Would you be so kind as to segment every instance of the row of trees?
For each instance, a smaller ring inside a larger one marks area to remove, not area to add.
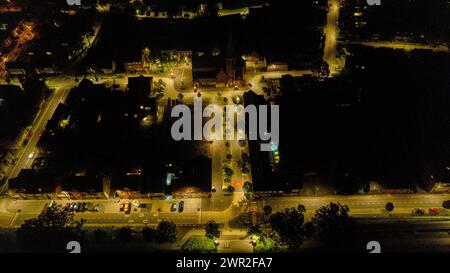
[[[84,220],[74,220],[74,213],[63,209],[61,205],[54,205],[44,209],[42,213],[36,218],[26,220],[24,224],[17,229],[16,236],[24,252],[66,252],[66,243],[73,241],[84,242],[87,230],[83,229]],[[172,243],[176,241],[177,227],[173,222],[165,221],[161,221],[156,228],[148,227],[144,227],[141,232],[143,240],[147,242],[164,243]],[[93,236],[96,243],[105,243],[114,241],[122,243],[130,243],[137,234],[129,227],[123,227],[114,231],[114,235],[110,239],[106,230],[98,229],[93,232]]]
[[[300,204],[295,208],[287,208],[283,211],[272,214],[272,209],[269,205],[264,207],[264,217],[269,221],[263,221],[263,225],[251,226],[248,231],[248,235],[256,240],[255,251],[270,252],[276,251],[282,248],[286,248],[290,251],[299,250],[303,244],[305,237],[312,237],[317,236],[322,243],[326,245],[329,249],[339,249],[348,248],[354,240],[354,237],[358,234],[356,225],[353,219],[348,214],[348,208],[338,203],[329,203],[331,204],[319,208],[310,222],[305,223],[305,219],[304,214],[306,210],[304,206]]]
[[[338,203],[331,203],[318,209],[310,222],[305,223],[305,207],[300,204],[295,208],[287,208],[283,211],[272,213],[272,208],[268,206],[263,207],[264,217],[261,225],[252,226],[249,211],[249,202],[242,202],[240,206],[245,213],[241,224],[249,226],[248,235],[253,237],[256,241],[255,250],[263,252],[273,252],[285,247],[291,251],[299,250],[303,244],[305,237],[309,238],[316,236],[330,249],[349,249],[359,233],[353,218],[348,215],[349,208]],[[83,242],[86,233],[83,228],[84,220],[74,220],[74,213],[63,209],[61,205],[55,205],[46,208],[38,217],[26,221],[16,232],[17,237],[24,251],[31,252],[59,252],[66,251],[66,244],[70,241]],[[177,228],[173,222],[163,221],[155,228],[149,227],[143,228],[141,234],[144,241],[160,243],[172,243],[176,241]],[[115,231],[114,240],[123,243],[127,243],[133,240],[133,231],[128,227],[124,227]],[[206,238],[213,239],[219,238],[221,234],[220,225],[214,221],[209,221],[205,227]],[[108,235],[104,230],[98,229],[93,232],[96,243],[103,243],[108,241]],[[387,203],[386,210],[393,210],[393,203]],[[443,202],[444,207],[449,208],[450,200]]]
[[[177,231],[176,226],[173,222],[165,221],[161,221],[156,228],[149,227],[147,226],[142,229],[141,233],[142,237],[145,242],[158,243],[172,243],[176,242],[176,233]],[[128,243],[132,241],[134,237],[132,229],[129,227],[122,227],[116,231],[114,238],[118,241],[122,243]],[[107,241],[106,231],[99,229],[98,228],[94,233],[95,240],[99,243]]]
[[[61,205],[56,205],[45,208],[43,211],[37,218],[27,220],[17,229],[16,234],[18,240],[24,252],[61,252],[66,250],[66,244],[70,241],[76,241],[80,242],[83,240],[85,231],[83,229],[84,220],[76,221],[74,219],[74,213],[63,209]]]
[[[296,208],[288,208],[283,211],[272,214],[272,208],[268,205],[263,208],[263,225],[251,226],[248,231],[248,235],[257,238],[257,242],[255,249],[259,251],[273,252],[284,246],[291,250],[297,250],[301,248],[304,238],[317,236],[329,249],[336,249],[340,250],[351,249],[360,233],[353,218],[348,215],[349,208],[339,203],[330,203],[330,204],[319,208],[310,222],[305,223],[304,213],[306,212],[305,207],[301,204]],[[385,204],[386,211],[391,212],[394,210],[394,205],[391,201]],[[442,205],[445,208],[450,209],[450,200],[445,200]]]

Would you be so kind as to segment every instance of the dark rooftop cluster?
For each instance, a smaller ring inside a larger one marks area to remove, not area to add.
[[[79,192],[103,193],[107,196],[115,190],[134,192],[136,194],[183,192],[209,192],[211,181],[211,159],[203,156],[205,148],[198,148],[202,143],[193,144],[173,141],[170,135],[170,124],[165,123],[142,127],[140,120],[149,115],[156,120],[157,110],[157,100],[151,96],[152,78],[147,76],[129,77],[127,90],[115,90],[102,84],[95,84],[85,78],[71,91],[65,104],[59,104],[53,116],[48,123],[46,129],[39,142],[40,157],[35,160],[36,164],[35,168],[22,171],[21,175],[10,184],[12,189],[22,190],[26,193],[34,193],[38,191]],[[173,183],[167,184],[168,173],[173,173]]]

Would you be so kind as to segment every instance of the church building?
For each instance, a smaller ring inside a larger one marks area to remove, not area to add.
[[[237,55],[230,35],[228,39],[227,46],[224,53],[220,48],[214,48],[209,51],[203,52],[194,52],[192,59],[192,69],[194,84],[197,87],[216,87],[221,88],[230,87],[237,88],[244,84],[245,68],[245,62],[241,57]]]

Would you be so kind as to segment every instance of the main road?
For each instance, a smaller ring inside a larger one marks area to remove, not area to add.
[[[346,44],[354,44],[367,46],[377,48],[386,48],[399,49],[407,51],[416,50],[414,49],[429,50],[435,52],[439,52],[450,53],[449,47],[443,44],[436,46],[426,45],[415,43],[402,42],[378,41],[339,41],[339,43]]]
[[[331,75],[337,68],[338,64],[336,58],[337,47],[338,29],[338,25],[339,11],[340,5],[339,0],[329,0],[328,3],[327,24],[324,28],[325,39],[325,43],[323,55],[323,61],[328,63]]]
[[[442,207],[443,201],[450,200],[450,194],[421,194],[387,195],[377,195],[334,196],[316,197],[287,197],[269,198],[257,201],[258,212],[262,212],[264,206],[268,205],[272,207],[273,212],[280,211],[286,208],[295,207],[299,204],[305,205],[306,211],[305,217],[308,222],[317,209],[332,202],[338,202],[349,207],[351,215],[357,218],[388,218],[393,219],[410,217],[411,211],[416,208],[422,208],[426,211],[432,207],[440,208],[440,216],[434,216],[434,219],[446,218],[450,215],[448,211]],[[172,212],[170,209],[172,202],[178,202],[182,199],[177,199],[173,201],[164,200],[155,200],[143,199],[138,201],[147,204],[147,208],[133,207],[129,215],[119,211],[119,204],[113,200],[60,200],[55,202],[63,204],[67,202],[90,202],[100,204],[100,212],[92,212],[76,213],[76,218],[86,219],[88,225],[133,225],[156,224],[162,220],[171,220],[178,224],[189,225],[203,224],[212,219],[220,223],[226,224],[234,216],[230,201],[228,207],[210,207],[204,199],[183,199],[185,206],[184,212]],[[6,197],[0,199],[0,226],[17,226],[27,219],[36,217],[49,202],[49,200],[14,200]],[[388,214],[384,208],[387,202],[394,203],[394,211]],[[431,216],[427,215],[413,218],[420,219]]]
[[[19,148],[17,152],[15,152],[14,156],[16,160],[15,164],[10,166],[6,173],[6,177],[9,179],[17,177],[22,169],[31,167],[32,162],[39,152],[35,149],[41,135],[44,131],[47,123],[51,118],[59,103],[63,103],[68,95],[71,88],[76,84],[71,76],[56,76],[54,77],[48,77],[47,84],[53,91],[37,114],[30,129],[31,136],[26,144]],[[69,67],[67,74],[72,74],[74,69],[96,41],[102,25],[103,16],[101,16],[96,18],[94,25],[94,35],[82,41],[85,45],[84,50]],[[31,22],[29,26],[25,24],[25,29],[24,33],[20,38],[19,43],[22,44],[32,39],[34,35],[32,30],[34,25]],[[0,194],[3,194],[8,187],[8,183],[7,182],[0,186]],[[21,37],[29,37],[26,39]]]
[[[16,164],[11,166],[6,172],[9,179],[17,177],[22,169],[30,166],[33,157],[34,159],[38,153],[36,146],[39,140],[41,134],[44,130],[49,119],[51,118],[59,103],[63,103],[74,83],[73,79],[61,77],[59,78],[53,78],[48,82],[49,86],[53,91],[43,106],[39,111],[31,127],[31,136],[26,144],[21,147],[15,154]],[[8,187],[6,182],[2,187],[1,191],[4,191]]]
[[[344,205],[347,205],[350,210],[350,215],[357,217],[373,217],[410,216],[413,209],[422,208],[428,213],[428,209],[433,207],[440,208],[442,215],[450,215],[447,210],[442,208],[443,201],[450,200],[450,194],[406,194],[402,195],[380,194],[378,195],[364,195],[342,196],[307,197],[291,197],[269,198],[257,202],[260,212],[265,205],[271,206],[273,211],[283,210],[284,208],[295,207],[299,204],[305,205],[306,211],[306,218],[312,217],[317,209],[332,202],[339,202]],[[385,209],[385,205],[391,201],[394,205],[394,210],[389,214]]]

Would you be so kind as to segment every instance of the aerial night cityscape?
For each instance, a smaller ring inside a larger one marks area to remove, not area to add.
[[[214,267],[268,268],[285,254],[293,257],[320,253],[450,253],[450,0],[53,0],[0,0],[0,253],[161,253],[183,257],[168,264],[170,268],[194,268],[211,271]],[[221,258],[232,253],[236,259]]]

